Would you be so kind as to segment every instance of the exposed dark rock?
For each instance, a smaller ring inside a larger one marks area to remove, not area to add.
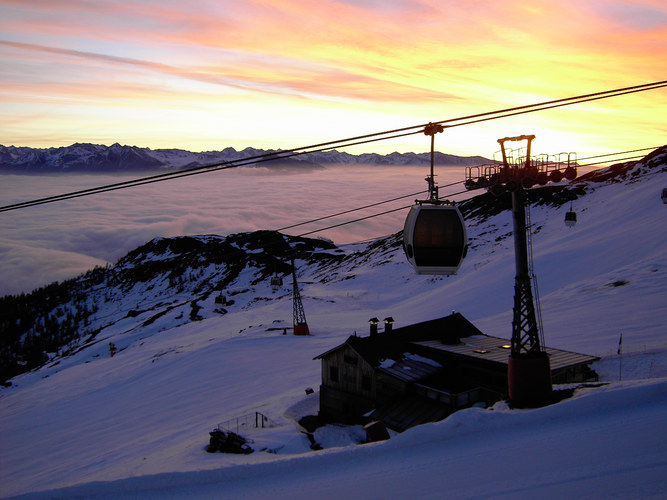
[[[206,448],[206,451],[210,453],[220,452],[224,453],[245,454],[249,454],[253,452],[246,439],[232,432],[216,429],[208,433],[210,434],[209,444]]]

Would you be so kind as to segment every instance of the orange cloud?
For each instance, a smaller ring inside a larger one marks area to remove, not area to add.
[[[59,97],[82,108],[94,101],[132,107],[138,103],[170,109],[175,101],[197,106],[209,100],[211,109],[247,110],[244,119],[261,109],[291,110],[297,127],[299,112],[309,117],[315,112],[357,116],[355,122],[382,127],[388,116],[407,124],[424,119],[434,120],[662,79],[662,60],[667,52],[667,8],[657,0],[637,2],[614,0],[531,0],[444,2],[440,0],[323,0],[316,2],[300,0],[234,0],[213,2],[66,0],[60,2],[0,0],[0,30],[6,42],[0,44],[0,91],[15,102],[51,102]],[[650,98],[626,98],[634,107],[622,117],[642,128],[649,122],[658,131],[665,104],[664,92],[655,91]],[[603,103],[587,108],[589,118],[609,122],[608,110],[617,105]],[[551,127],[565,127],[566,114],[559,114]],[[348,128],[335,128],[327,136],[345,136]],[[301,137],[305,131],[295,129],[294,136]],[[199,131],[201,138],[211,132]]]

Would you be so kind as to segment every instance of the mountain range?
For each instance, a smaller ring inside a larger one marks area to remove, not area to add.
[[[230,146],[220,151],[192,152],[179,149],[153,149],[115,144],[109,146],[83,143],[77,143],[69,146],[53,148],[38,148],[7,146],[0,145],[0,173],[88,172],[93,173],[105,173],[121,171],[164,171],[184,169],[248,159],[248,166],[259,165],[274,168],[298,167],[303,168],[317,168],[327,164],[407,165],[424,165],[430,163],[430,153],[400,153],[396,152],[385,155],[371,153],[356,155],[335,151],[314,152],[293,157],[276,159],[259,163],[252,161],[255,157],[274,153],[279,154],[280,150],[264,150],[247,147],[239,152]],[[480,156],[464,157],[440,153],[435,153],[436,164],[467,166],[490,162]]]

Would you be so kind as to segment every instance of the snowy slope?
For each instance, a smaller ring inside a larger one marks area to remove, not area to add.
[[[561,222],[568,206],[533,206],[534,252],[548,345],[604,356],[595,368],[609,385],[583,390],[570,400],[539,410],[510,411],[500,403],[493,410],[471,409],[456,413],[442,422],[415,428],[384,443],[358,446],[359,429],[327,426],[314,436],[327,449],[314,453],[295,420],[317,411],[317,393],[307,396],[303,389],[319,387],[321,365],[312,358],[343,341],[353,331],[366,334],[368,317],[393,315],[398,327],[460,311],[487,334],[510,337],[514,266],[509,212],[468,221],[473,247],[456,278],[415,276],[393,240],[343,247],[345,258],[334,265],[299,261],[305,309],[313,337],[282,335],[281,327],[291,323],[291,303],[286,289],[275,294],[249,267],[229,286],[240,292],[226,315],[217,314],[212,294],[200,302],[202,321],[183,321],[183,311],[174,308],[146,324],[158,309],[128,316],[128,306],[145,298],[151,283],[139,283],[114,300],[99,313],[114,316],[92,344],[70,356],[54,358],[45,368],[14,378],[12,387],[0,389],[0,494],[4,497],[25,494],[31,498],[105,497],[173,498],[279,498],[332,497],[383,498],[408,495],[423,498],[561,498],[567,495],[579,498],[661,498],[667,485],[667,439],[661,430],[667,421],[666,261],[667,225],[659,193],[666,182],[664,167],[642,170],[621,182],[592,182],[574,203],[580,222],[571,230]],[[219,422],[257,411],[269,417],[277,426],[245,432],[259,451],[247,456],[204,453],[209,431]],[[107,356],[109,340],[121,349],[112,359]],[[625,355],[615,356],[620,332]]]
[[[628,385],[595,391],[551,407],[533,411],[483,410],[475,408],[461,411],[442,422],[414,428],[384,443],[338,448],[250,466],[237,465],[205,471],[152,475],[111,482],[98,482],[30,496],[36,498],[250,498],[284,499],[339,498],[533,498],[556,499],[570,496],[576,498],[663,498],[667,483],[664,434],[655,435],[655,430],[664,426],[667,409],[667,382]]]

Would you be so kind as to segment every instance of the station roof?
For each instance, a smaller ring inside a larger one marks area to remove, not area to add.
[[[390,333],[379,333],[373,336],[363,337],[351,336],[343,343],[313,358],[318,359],[323,358],[347,345],[354,349],[373,366],[377,366],[381,360],[388,358],[398,359],[407,342],[430,340],[436,339],[437,341],[455,344],[468,337],[483,334],[460,313],[453,313],[448,316],[393,329]]]
[[[434,401],[423,398],[411,396],[407,396],[394,400],[382,407],[377,409],[371,414],[371,418],[381,420],[389,427],[399,432],[402,432],[414,426],[422,424],[441,420],[450,414],[451,410],[445,406]]]
[[[454,344],[446,344],[437,340],[429,340],[413,342],[411,343],[434,351],[453,355],[469,357],[481,360],[507,365],[511,348],[509,340],[482,334],[472,336],[462,339],[460,343]],[[549,356],[552,371],[575,365],[590,363],[599,359],[598,357],[553,348],[545,347],[544,349]]]
[[[378,366],[378,370],[397,379],[408,383],[417,381],[441,371],[442,365],[429,359],[424,358],[408,353],[404,353],[401,359],[395,361],[390,359],[386,360]]]

